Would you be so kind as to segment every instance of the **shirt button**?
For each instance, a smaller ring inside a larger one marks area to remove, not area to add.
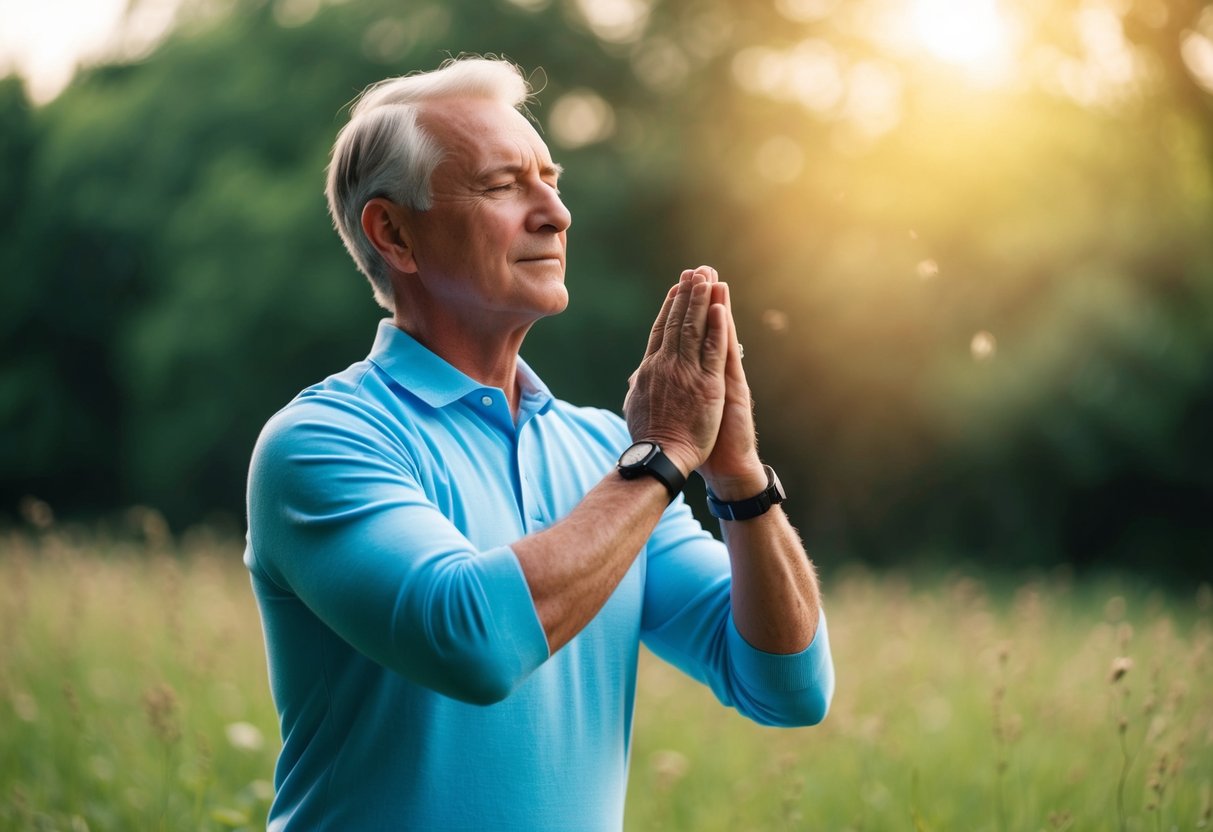
[[[488,406],[492,405],[493,401],[492,396],[486,395],[481,398],[481,402],[484,406]]]

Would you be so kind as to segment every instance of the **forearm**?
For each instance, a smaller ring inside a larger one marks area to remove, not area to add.
[[[781,508],[775,507],[764,516],[746,521],[722,521],[722,527],[732,566],[732,609],[737,629],[753,647],[767,652],[785,654],[798,652],[806,648],[814,638],[820,613],[820,597],[815,572],[799,538]]]
[[[612,472],[593,488],[570,514],[549,528],[519,540],[513,547],[531,592],[537,615],[547,637],[550,652],[554,653],[575,636],[600,610],[629,569],[659,520],[669,501],[669,495],[664,485],[652,477],[627,480]]]
[[[722,535],[729,552],[732,575],[731,601],[734,620],[740,634],[754,647],[769,653],[787,654],[800,652],[813,642],[820,613],[820,597],[815,571],[798,535],[780,506],[776,505],[759,517],[741,521],[721,521]],[[755,473],[751,476],[715,485],[712,493],[724,500],[742,499],[759,492],[766,483],[765,474]]]
[[[535,609],[553,654],[569,641],[596,615],[627,572],[670,502],[665,484],[647,474],[631,480],[612,472],[566,517],[548,529],[521,540],[513,546],[530,589]],[[644,359],[630,380],[624,407],[632,439],[658,442],[670,461],[684,473],[696,469],[710,452],[719,428],[724,399],[724,370],[728,323],[724,304],[713,301],[714,292],[704,276],[687,271],[667,296],[652,330]]]

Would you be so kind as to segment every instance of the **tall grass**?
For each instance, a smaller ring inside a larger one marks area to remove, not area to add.
[[[956,575],[917,582],[856,572],[827,580],[827,604],[839,684],[831,715],[821,727],[791,731],[761,728],[719,707],[708,692],[646,654],[641,666],[627,821],[628,830],[1081,830],[1192,830],[1213,827],[1213,594],[1207,585],[1180,595],[1141,590],[1134,581],[1075,584],[1062,574],[1006,585]],[[190,830],[263,828],[278,743],[259,625],[237,543],[197,533],[173,542],[150,514],[138,545],[57,529],[0,537],[0,830]]]

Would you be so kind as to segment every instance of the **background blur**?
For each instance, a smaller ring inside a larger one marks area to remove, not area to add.
[[[301,388],[366,356],[380,311],[328,223],[321,189],[327,154],[350,101],[366,84],[468,52],[503,54],[519,63],[542,91],[533,112],[566,175],[561,185],[572,213],[568,313],[535,326],[523,353],[563,399],[617,409],[664,291],[683,267],[712,263],[732,285],[764,450],[792,495],[788,510],[823,567],[851,562],[1118,565],[1189,580],[1213,575],[1213,3],[1182,0],[706,0],[154,0],[0,4],[0,71],[21,72],[0,82],[0,523],[46,525],[55,517],[106,523],[134,504],[161,510],[176,530],[201,523],[242,531],[246,460],[262,423]]]

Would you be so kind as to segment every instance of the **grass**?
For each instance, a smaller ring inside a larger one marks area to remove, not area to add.
[[[831,714],[821,727],[788,731],[757,727],[716,704],[709,693],[646,654],[642,658],[627,817],[628,830],[1031,830],[1193,830],[1213,827],[1213,594],[1207,585],[1179,594],[1142,590],[1135,581],[1074,583],[1062,573],[1011,584],[955,575],[919,581],[854,572],[827,580],[827,604],[839,684]],[[277,745],[276,719],[268,692],[259,623],[237,543],[195,533],[173,542],[149,515],[144,544],[119,543],[54,527],[37,535],[0,536],[0,830],[190,830],[264,828]]]

